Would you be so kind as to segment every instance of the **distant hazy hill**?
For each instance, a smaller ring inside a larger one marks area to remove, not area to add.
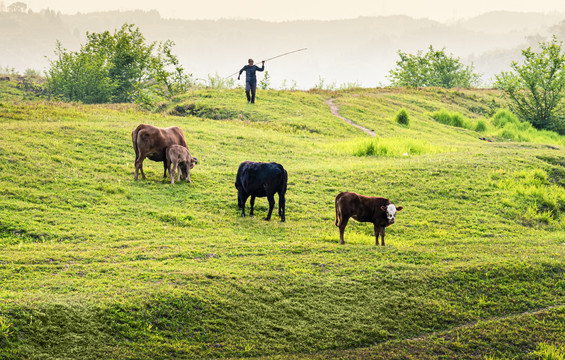
[[[481,32],[502,34],[512,32],[521,32],[544,31],[549,26],[565,19],[565,14],[559,12],[547,13],[529,13],[500,11],[494,11],[459,22],[463,28],[474,31]]]
[[[447,51],[461,57],[465,61],[473,61],[478,71],[485,74],[485,80],[508,65],[511,60],[527,42],[527,38],[535,35],[548,36],[550,28],[565,18],[558,14],[497,12],[487,14],[453,24],[446,24],[424,19],[414,19],[406,16],[364,17],[349,20],[269,22],[254,20],[225,19],[217,20],[180,20],[162,19],[157,11],[108,12],[70,15],[60,15],[50,10],[39,13],[0,13],[0,47],[1,51],[0,66],[11,66],[22,72],[25,68],[46,69],[48,64],[46,57],[52,58],[57,39],[68,49],[77,49],[84,40],[86,31],[97,32],[118,28],[125,22],[137,24],[148,40],[173,40],[176,44],[175,50],[187,70],[199,79],[215,73],[226,76],[240,69],[250,56],[257,61],[299,48],[307,47],[308,51],[277,59],[266,64],[274,85],[278,86],[283,80],[296,81],[299,88],[310,88],[322,78],[328,83],[358,82],[365,86],[374,86],[387,82],[386,75],[395,64],[398,50],[414,52],[432,45],[437,48],[445,47]]]

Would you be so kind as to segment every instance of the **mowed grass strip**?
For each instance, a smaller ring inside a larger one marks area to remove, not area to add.
[[[374,89],[361,107],[381,115],[373,121],[383,139],[414,139],[443,149],[436,153],[358,156],[337,146],[363,134],[331,115],[323,101],[331,95],[345,104],[366,96],[365,90],[328,93],[262,91],[255,107],[244,105],[240,91],[198,91],[179,98],[159,113],[140,112],[130,106],[91,106],[42,102],[5,101],[0,108],[0,270],[0,354],[6,358],[204,358],[272,355],[314,357],[322,351],[372,347],[394,353],[468,357],[475,353],[473,334],[447,353],[406,346],[406,339],[437,336],[449,338],[451,330],[469,324],[563,305],[564,294],[561,185],[565,152],[555,145],[507,142],[486,143],[470,132],[440,124],[414,111],[414,101],[439,110],[451,96],[449,92],[395,90],[391,106],[374,100],[374,109],[367,107],[379,93]],[[192,170],[192,183],[170,183],[162,178],[163,164],[145,161],[147,180],[134,182],[131,130],[140,123],[181,127],[199,164]],[[266,198],[256,200],[256,217],[239,218],[234,182],[238,164],[244,160],[280,162],[288,170],[287,222],[261,220],[267,212]],[[387,231],[387,247],[375,247],[371,224],[351,222],[345,233],[346,246],[339,246],[333,201],[341,190],[386,197],[405,208]],[[541,335],[524,338],[522,347],[504,347],[502,337],[493,335],[495,352],[480,354],[517,356],[535,351],[539,343],[555,341],[552,325],[535,324]],[[469,108],[488,108],[498,94],[468,94],[449,110],[466,114]],[[412,115],[409,129],[393,123],[400,104]],[[508,323],[494,320],[479,331],[488,335],[501,333]],[[173,107],[200,104],[201,114],[177,113]],[[548,311],[547,323],[558,322],[563,312]],[[211,116],[212,109],[221,109],[226,116]]]

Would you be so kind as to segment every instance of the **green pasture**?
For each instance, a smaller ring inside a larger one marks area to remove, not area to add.
[[[23,99],[23,94],[0,81],[0,359],[142,359],[259,358],[466,359],[540,359],[546,351],[558,357],[565,342],[565,140],[554,134],[539,134],[535,141],[513,141],[492,135],[493,143],[478,139],[486,134],[440,123],[430,115],[445,108],[494,130],[493,115],[507,104],[496,91],[448,90],[361,89],[336,92],[259,91],[256,106],[247,105],[242,90],[194,90],[146,112],[132,105],[85,105]],[[146,180],[135,181],[131,132],[140,123],[181,127],[198,165],[191,171],[192,183],[171,183],[162,177],[162,164],[145,160]],[[256,216],[240,218],[234,184],[238,164],[244,160],[280,162],[288,172],[287,221],[282,224],[275,214],[269,223],[263,220],[268,208],[266,199],[256,199]],[[340,247],[333,200],[341,190],[386,197],[404,208],[386,234],[386,247],[376,247],[372,224],[350,222],[345,232],[345,245]],[[342,115],[376,132],[376,140],[332,115],[324,102],[333,97]],[[410,115],[410,126],[397,125],[394,117],[402,107]]]

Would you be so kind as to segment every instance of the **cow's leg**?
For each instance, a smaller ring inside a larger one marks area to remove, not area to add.
[[[177,165],[178,176],[177,181],[179,181],[180,183],[181,179],[182,168],[177,164]]]
[[[143,163],[146,157],[146,156],[141,157],[140,155],[139,163],[139,167],[142,177],[142,179],[146,180],[146,177],[144,173],[143,167]]]
[[[252,216],[254,216],[254,207],[255,199],[256,197],[252,195],[251,194],[250,205],[250,211],[249,215]]]
[[[174,162],[173,162],[171,171],[169,173],[171,180],[172,185],[174,182],[174,180],[175,172],[178,170],[180,173],[180,169],[176,169],[178,168],[178,163]],[[179,180],[176,181],[180,181],[180,178]]]
[[[191,164],[187,163],[187,182],[191,183],[190,172],[190,165]]]
[[[344,239],[344,231],[347,225],[349,219],[350,218],[346,216],[342,216],[341,220],[338,225],[340,233],[340,245],[344,245],[345,244]]]
[[[183,168],[184,170],[184,164],[183,162],[183,167],[180,166],[180,161],[179,163],[178,169],[179,175],[179,182],[182,179],[183,180],[187,179],[186,178],[185,174]]]
[[[140,167],[139,167],[142,177],[143,180],[147,179],[146,178],[145,173],[144,175],[143,164],[143,160],[141,160]]]
[[[239,204],[240,204],[241,212],[241,216],[244,217],[245,217],[245,204],[249,195],[243,192],[238,192]]]
[[[164,162],[164,173],[163,178],[166,178],[167,173],[167,169],[166,162]]]
[[[384,246],[384,230],[385,228],[375,223],[374,226],[375,241],[375,245],[378,246],[379,244],[379,236],[381,236],[381,245]]]
[[[142,176],[143,179],[147,179],[146,178],[143,171],[143,162],[145,158],[145,157],[140,155],[137,159],[136,157],[135,166],[135,172],[134,179],[137,180],[138,180],[138,175],[139,171],[141,172]]]
[[[167,163],[168,167],[168,169],[170,177],[171,184],[174,184],[174,171],[171,171],[172,164],[169,160]]]
[[[242,205],[241,192],[238,187],[237,191],[238,189],[237,201],[238,199],[238,208],[241,209]]]
[[[269,209],[267,217],[264,219],[268,221],[270,220],[275,203],[274,194],[270,194],[272,195],[267,195],[267,197],[269,204]]]
[[[138,154],[136,150],[136,155],[134,163],[134,180],[138,180],[138,166],[139,152]]]
[[[381,227],[380,233],[381,237],[381,246],[385,246],[385,240],[384,242],[385,234],[385,229],[386,229],[385,227]]]
[[[279,215],[281,219],[281,223],[285,221],[285,194],[281,192],[279,192]]]

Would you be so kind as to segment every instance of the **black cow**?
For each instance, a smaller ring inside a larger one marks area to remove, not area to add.
[[[241,210],[241,216],[245,216],[245,204],[249,196],[251,196],[250,205],[251,205],[250,216],[253,216],[253,212],[254,202],[256,197],[267,197],[269,204],[269,209],[268,214],[265,220],[269,221],[275,204],[274,195],[277,192],[279,196],[279,215],[283,223],[285,220],[285,195],[287,187],[287,173],[283,166],[277,163],[270,163],[245,161],[239,165],[235,183],[235,186],[238,191],[238,205]]]

